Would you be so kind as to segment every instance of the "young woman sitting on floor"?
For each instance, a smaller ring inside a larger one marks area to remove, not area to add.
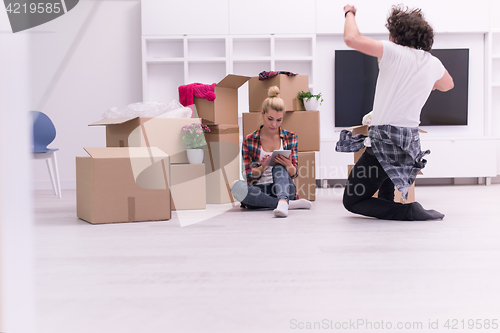
[[[272,208],[275,217],[288,217],[288,209],[307,209],[311,208],[311,202],[305,199],[298,199],[293,178],[298,176],[298,139],[296,134],[280,127],[286,112],[284,102],[279,96],[279,88],[273,85],[268,92],[269,97],[264,100],[261,111],[263,123],[259,129],[248,135],[243,141],[242,152],[246,181],[236,181],[231,188],[234,197],[241,202],[242,207],[253,208]],[[289,158],[282,155],[278,155],[273,159],[274,165],[270,166],[272,153],[276,150],[291,150]]]

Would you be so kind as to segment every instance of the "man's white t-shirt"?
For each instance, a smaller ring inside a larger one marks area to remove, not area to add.
[[[440,60],[425,51],[399,45],[389,41],[383,41],[383,54],[379,62],[379,73],[375,93],[371,125],[390,125],[404,127],[417,127],[420,123],[420,113],[429,96],[436,81],[443,77],[445,69]]]

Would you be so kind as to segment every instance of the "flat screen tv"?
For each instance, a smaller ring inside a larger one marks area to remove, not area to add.
[[[372,110],[378,71],[377,58],[366,55],[354,50],[336,50],[335,55],[335,127],[346,127],[360,125],[364,115]],[[430,53],[440,59],[454,80],[454,88],[447,92],[433,91],[421,112],[421,126],[444,125],[467,125],[468,101],[469,49],[435,49]]]

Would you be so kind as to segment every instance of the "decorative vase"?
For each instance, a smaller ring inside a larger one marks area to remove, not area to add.
[[[187,154],[188,160],[190,164],[199,164],[203,163],[204,153],[204,149],[187,149]]]
[[[315,111],[319,110],[319,102],[316,98],[312,98],[307,101],[305,99],[303,100],[304,106],[307,111]]]

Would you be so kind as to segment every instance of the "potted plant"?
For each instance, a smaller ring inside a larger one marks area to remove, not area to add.
[[[187,155],[188,159],[191,164],[200,164],[203,162],[204,152],[206,146],[206,142],[204,134],[206,132],[210,132],[209,127],[203,124],[199,123],[191,123],[193,124],[183,126],[182,131],[183,137],[183,141],[185,142],[187,150]]]
[[[302,91],[298,93],[298,99],[302,102],[306,110],[317,110],[319,109],[319,105],[323,102],[323,98],[321,97],[321,93],[319,93],[315,95],[310,92],[306,92]]]

